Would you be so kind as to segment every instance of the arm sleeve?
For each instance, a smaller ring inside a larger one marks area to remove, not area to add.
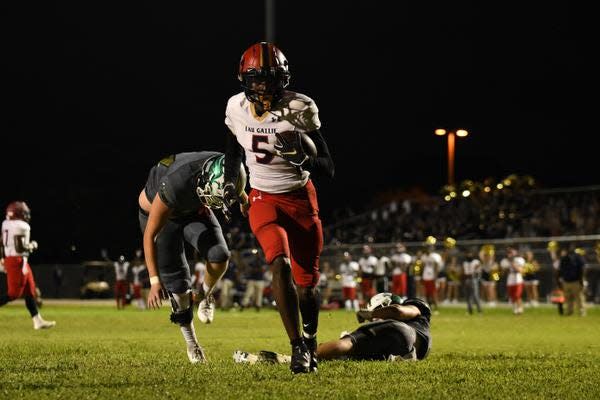
[[[329,152],[328,147],[319,129],[307,132],[308,136],[314,141],[317,151],[317,157],[309,157],[304,168],[315,174],[324,176],[330,179],[333,178],[335,169],[334,167],[334,163]]]
[[[237,182],[238,177],[240,169],[239,165],[242,161],[243,155],[243,151],[242,147],[238,143],[237,139],[232,132],[228,131],[226,139],[225,164],[225,173],[224,182]]]

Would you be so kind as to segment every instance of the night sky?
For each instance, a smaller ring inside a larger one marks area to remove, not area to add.
[[[446,140],[432,135],[436,127],[469,129],[471,135],[457,142],[456,179],[502,178],[511,173],[532,175],[545,187],[599,184],[596,150],[589,139],[594,127],[587,123],[585,100],[592,52],[581,43],[585,34],[565,5],[509,6],[502,2],[496,8],[461,2],[397,2],[363,2],[326,9],[323,1],[277,2],[275,41],[289,60],[292,77],[290,89],[310,95],[319,106],[323,132],[337,167],[334,181],[318,185],[324,225],[330,224],[333,210],[347,205],[359,209],[368,206],[376,192],[419,187],[434,194],[446,181]],[[0,6],[2,112],[0,126],[3,169],[0,202],[2,207],[17,198],[27,201],[33,211],[32,236],[41,243],[36,262],[68,260],[70,244],[77,245],[77,258],[96,258],[103,246],[114,256],[140,246],[141,237],[137,223],[137,197],[146,180],[148,169],[165,154],[198,150],[224,150],[226,99],[240,91],[236,68],[243,50],[264,38],[264,1],[212,1],[209,11],[203,2],[181,5],[173,2],[95,3],[85,1],[58,4]]]

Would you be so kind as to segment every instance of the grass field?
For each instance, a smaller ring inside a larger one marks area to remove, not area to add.
[[[235,312],[217,312],[214,323],[208,326],[195,322],[199,337],[207,352],[210,364],[191,366],[188,362],[183,341],[178,328],[168,322],[169,309],[165,307],[159,311],[140,311],[132,308],[119,312],[112,306],[45,305],[42,311],[45,318],[57,320],[56,328],[44,331],[34,331],[25,306],[13,304],[0,308],[0,399],[39,399],[50,398],[73,399],[276,399],[400,399],[404,398],[471,399],[600,399],[600,308],[589,309],[588,317],[559,317],[555,308],[526,309],[524,316],[513,316],[508,308],[488,309],[483,316],[467,316],[463,308],[444,308],[432,321],[433,348],[425,361],[414,363],[359,362],[340,361],[320,363],[319,374],[292,376],[286,366],[233,364],[232,354],[237,349],[252,351],[266,349],[289,353],[289,348],[278,314],[272,310]],[[342,311],[322,311],[319,341],[335,339],[342,330],[353,329],[356,325],[353,314]]]

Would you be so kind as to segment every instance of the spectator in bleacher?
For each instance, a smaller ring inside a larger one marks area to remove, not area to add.
[[[593,234],[600,231],[600,219],[594,217],[600,210],[600,191],[596,189],[581,191],[548,192],[541,190],[534,190],[526,178],[499,191],[492,188],[490,192],[475,191],[467,198],[457,198],[447,202],[441,197],[423,194],[411,202],[409,211],[403,208],[383,205],[380,210],[370,210],[362,214],[350,213],[346,223],[338,223],[334,232],[337,240],[346,243],[362,243],[369,234],[378,242],[386,242],[403,240],[410,241],[420,240],[424,238],[423,232],[434,232],[439,236],[450,236],[459,239],[521,237]]]

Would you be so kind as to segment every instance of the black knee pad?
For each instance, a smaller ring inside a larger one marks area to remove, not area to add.
[[[188,308],[181,310],[180,311],[179,306],[173,295],[169,291],[169,297],[171,302],[172,310],[170,317],[170,321],[173,323],[179,324],[180,326],[189,324],[193,319],[193,304],[191,296],[191,290],[189,294],[190,296],[190,304]]]
[[[230,252],[226,245],[222,244],[217,244],[212,246],[208,249],[207,256],[207,261],[215,263],[219,263],[227,261],[230,257]]]
[[[173,323],[178,324],[181,326],[185,325],[190,324],[193,319],[193,305],[190,305],[187,309],[179,311],[172,311],[170,315],[170,321]]]

